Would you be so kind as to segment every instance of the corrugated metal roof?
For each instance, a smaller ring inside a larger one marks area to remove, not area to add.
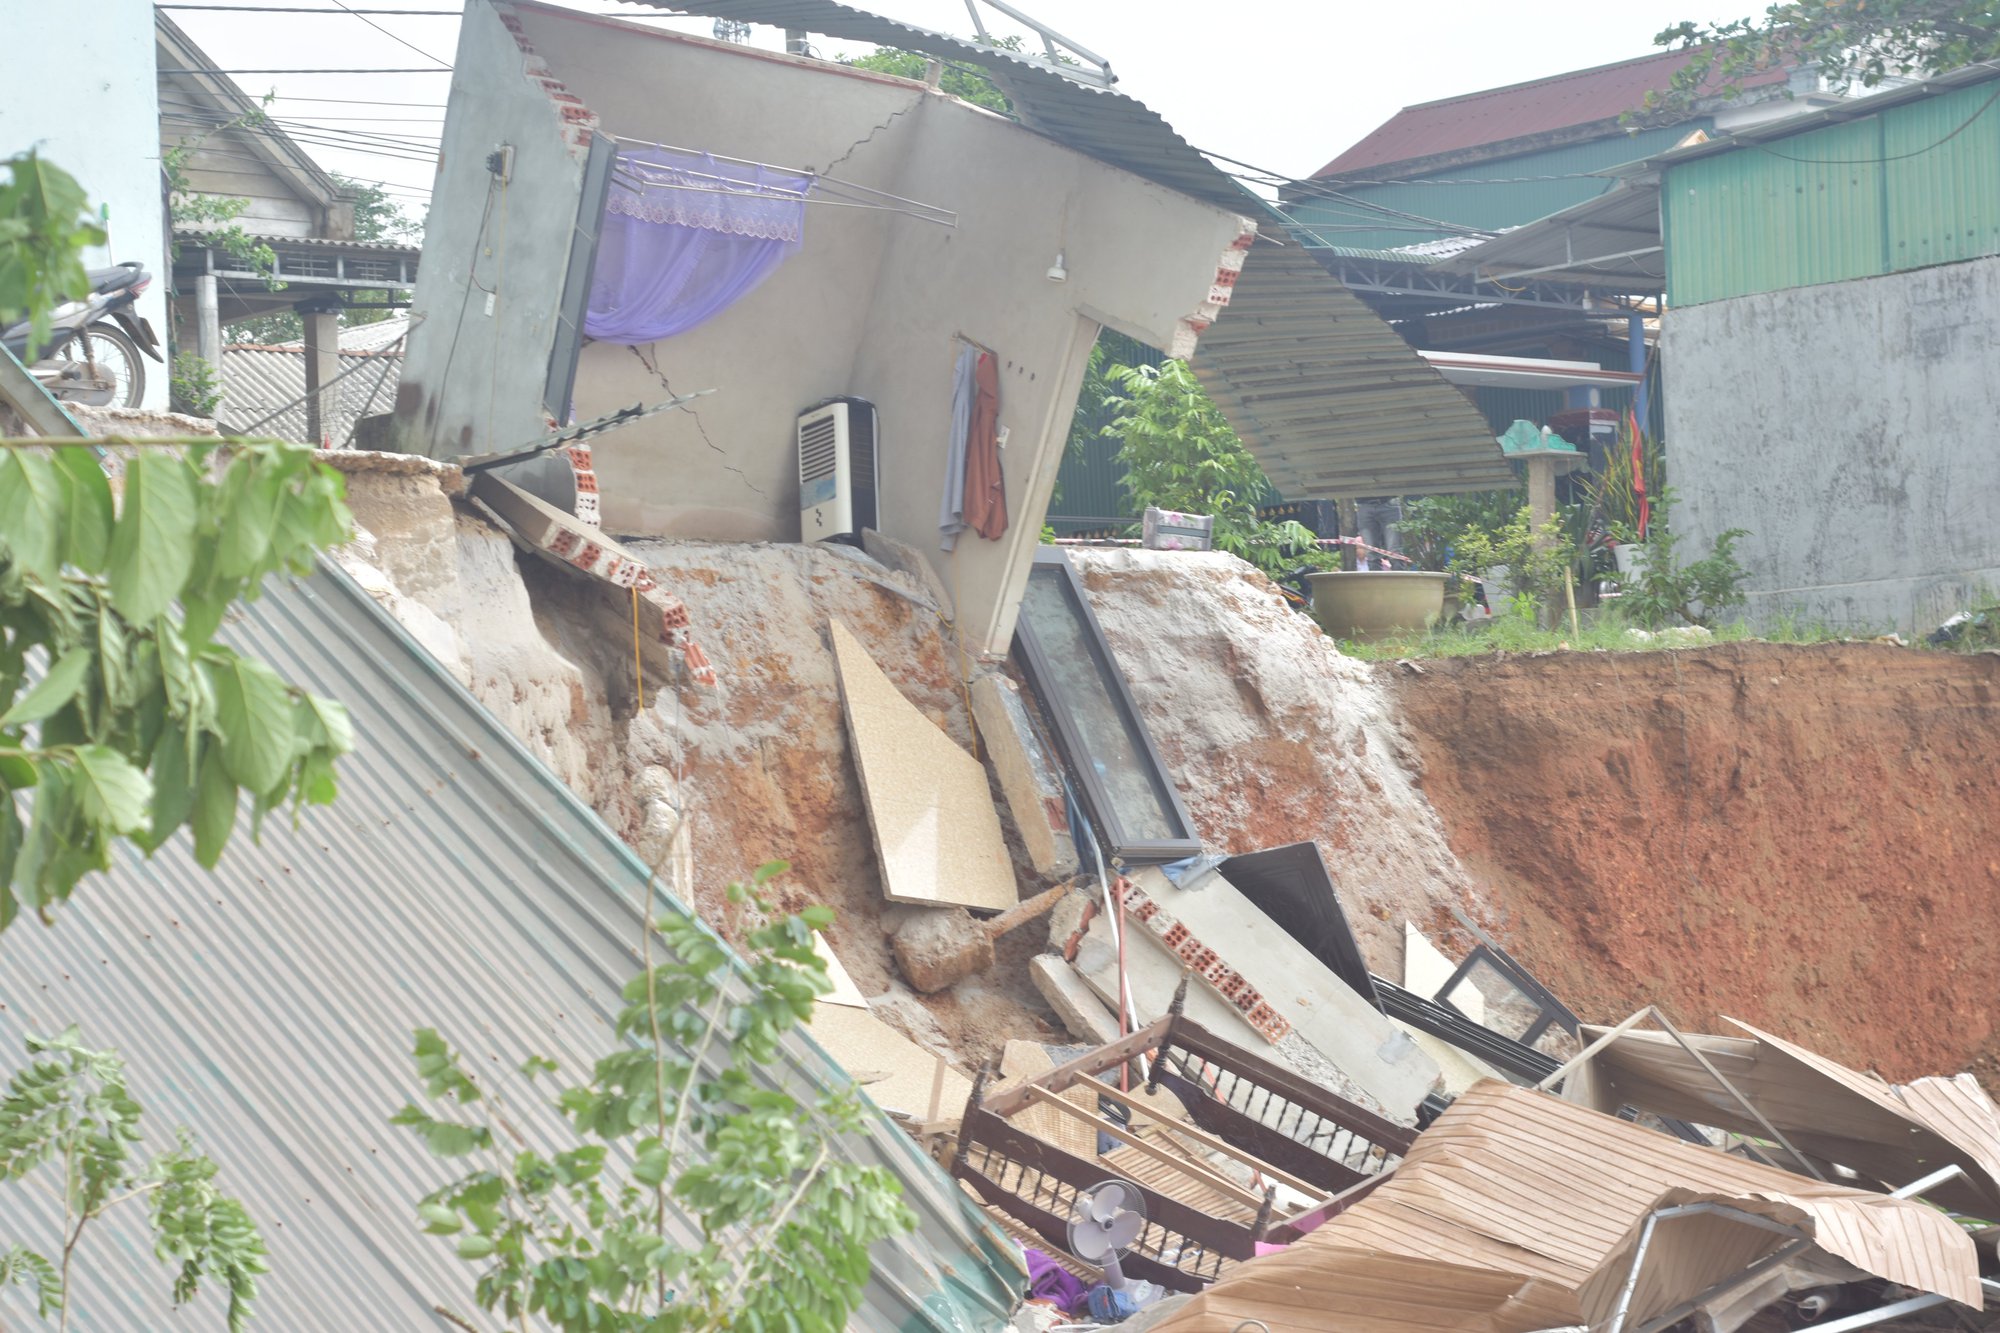
[[[1973,1303],[1979,1301],[1976,1258],[1969,1239],[1947,1216],[1920,1202],[1828,1184],[1725,1154],[1535,1092],[1488,1080],[1461,1095],[1420,1137],[1393,1177],[1355,1206],[1330,1220],[1304,1242],[1402,1253],[1547,1278],[1578,1290],[1584,1314],[1601,1319],[1609,1310],[1592,1308],[1591,1295],[1645,1213],[1672,1190],[1781,1202],[1803,1211],[1819,1225],[1821,1246],[1883,1277]],[[1760,1231],[1767,1250],[1780,1239]]]
[[[11,1068],[26,1036],[80,1023],[88,1040],[123,1051],[156,1147],[184,1123],[221,1164],[220,1186],[244,1199],[271,1251],[254,1327],[276,1330],[448,1329],[433,1304],[471,1313],[475,1269],[418,1229],[414,1202],[464,1167],[432,1157],[386,1118],[419,1091],[407,1051],[414,1026],[437,1026],[477,1070],[511,1069],[532,1052],[560,1059],[564,1081],[586,1077],[591,1059],[610,1047],[621,985],[637,970],[636,907],[648,870],[606,826],[344,575],[327,567],[306,582],[276,586],[237,614],[223,636],[302,686],[343,700],[354,716],[358,750],[342,762],[340,800],[292,822],[274,815],[254,845],[242,828],[216,874],[198,869],[184,838],[83,884],[52,930],[23,920],[0,947],[0,1050]],[[843,1145],[854,1160],[893,1170],[922,1222],[916,1234],[878,1247],[866,1304],[853,1326],[876,1330],[986,1330],[999,1325],[1023,1279],[1016,1251],[905,1133],[878,1114]],[[87,1234],[73,1292],[77,1327],[147,1333],[173,1326],[170,1271],[155,1261],[138,1211],[117,1209]],[[5,1186],[6,1239],[45,1245],[61,1226],[61,1204],[33,1184]],[[773,1072],[791,1082],[822,1086],[845,1077],[813,1041],[794,1034]],[[552,1126],[530,1097],[513,1096],[507,1114],[532,1139]],[[16,1288],[0,1295],[0,1310],[24,1311]]]
[[[1300,249],[1258,245],[1230,304],[1199,342],[1195,369],[1278,489],[1293,498],[1493,488],[1516,484],[1480,415],[1371,310]],[[830,0],[638,0],[659,9],[805,29],[825,36],[898,47],[984,67],[1000,82],[1022,124],[1082,153],[1172,189],[1232,210],[1282,222],[1263,200],[1220,170],[1147,106],[1122,94],[1076,82],[1000,49],[901,23]]]
[[[1609,122],[1642,109],[1647,93],[1667,90],[1675,73],[1688,63],[1691,52],[1671,50],[1635,59],[1408,106],[1321,168],[1314,178],[1349,175],[1363,170],[1501,144],[1563,130]],[[1735,81],[1744,90],[1786,82],[1783,69],[1749,74]]]
[[[225,347],[222,358],[222,399],[217,409],[226,433],[244,433],[251,424],[274,413],[278,414],[252,433],[316,446],[322,442],[307,439],[305,358],[302,344],[272,346],[240,345]],[[349,349],[346,335],[364,330],[343,330],[338,361],[341,372],[351,371],[332,388],[338,404],[325,428],[333,448],[342,446],[360,416],[392,411],[403,360],[402,351]]]
[[[1507,488],[1517,483],[1477,408],[1344,286],[1328,278],[1311,254],[1298,247],[1259,246],[1252,251],[1223,317],[1200,337],[1193,363],[1195,372],[1282,494],[1291,497],[1358,497]]]
[[[1935,1201],[1979,1217],[2000,1216],[2000,1112],[1973,1078],[1920,1080],[1909,1087],[1896,1087],[1733,1019],[1749,1038],[1689,1035],[1685,1039],[1801,1151],[1863,1173],[1890,1188],[1901,1187],[1947,1164],[1961,1165],[1969,1177],[1929,1192]],[[1617,1035],[1564,1081],[1563,1097],[1611,1114],[1623,1106],[1767,1139],[1765,1125],[1747,1112],[1696,1057],[1665,1032],[1634,1030]],[[1595,1042],[1607,1029],[1585,1028],[1583,1038]]]
[[[1666,266],[1660,232],[1660,193],[1656,185],[1623,180],[1603,195],[1555,213],[1441,260],[1439,268],[1503,279],[1527,269],[1544,281],[1574,282],[1617,292],[1656,293],[1664,289]]]

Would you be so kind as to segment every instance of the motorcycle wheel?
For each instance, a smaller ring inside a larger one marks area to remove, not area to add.
[[[135,408],[140,406],[145,392],[145,373],[140,348],[122,328],[111,322],[97,322],[80,331],[50,354],[55,359],[83,363],[94,359],[100,370],[109,376],[112,386],[103,405]],[[86,400],[98,398],[99,392],[78,395]]]

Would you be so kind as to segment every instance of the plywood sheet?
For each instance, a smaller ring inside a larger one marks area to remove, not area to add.
[[[922,1121],[928,1114],[938,1058],[874,1016],[868,1009],[821,1002],[815,1005],[809,1032],[880,1108]],[[962,1112],[971,1091],[970,1080],[947,1065],[939,1105],[941,1118],[954,1119]]]
[[[836,620],[829,623],[853,750],[880,862],[885,897],[891,901],[997,912],[1013,906],[1020,897],[984,769],[902,695],[846,627]]]

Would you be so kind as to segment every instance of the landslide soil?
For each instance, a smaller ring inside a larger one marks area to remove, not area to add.
[[[1451,847],[1485,892],[1507,945],[1588,1021],[1613,1021],[1649,1002],[1697,1030],[1721,1031],[1727,1014],[1895,1080],[1971,1068],[1990,1080],[2000,1067],[2000,766],[2000,654],[1958,656],[1871,645],[1734,644],[1674,652],[1561,654],[1384,665],[1421,758],[1422,787],[1442,819]]]

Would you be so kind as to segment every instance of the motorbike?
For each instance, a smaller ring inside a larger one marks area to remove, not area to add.
[[[87,271],[92,290],[84,299],[65,303],[51,312],[51,331],[36,360],[26,368],[57,399],[89,406],[139,407],[147,380],[141,352],[164,365],[160,344],[149,322],[137,313],[136,301],[153,280],[140,262],[127,262],[108,268]],[[0,330],[0,343],[25,364],[32,323],[25,321]]]

